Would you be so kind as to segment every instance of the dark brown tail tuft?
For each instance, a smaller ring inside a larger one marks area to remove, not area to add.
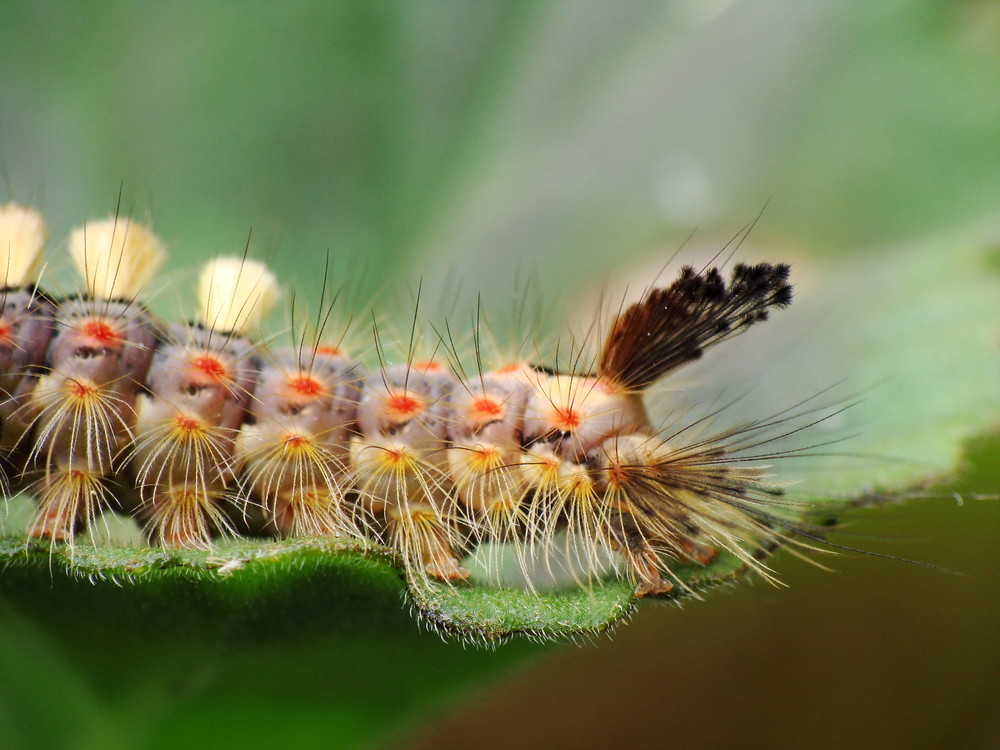
[[[770,308],[783,308],[792,302],[792,288],[788,281],[790,267],[784,264],[737,264],[727,285],[718,267],[699,273],[689,266],[683,268],[679,277],[669,287],[650,289],[642,300],[626,309],[615,321],[601,351],[599,375],[629,390],[642,390],[678,366],[701,357],[705,348],[766,319]]]

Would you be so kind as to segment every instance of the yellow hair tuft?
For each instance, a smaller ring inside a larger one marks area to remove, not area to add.
[[[165,250],[161,242],[147,227],[128,218],[114,217],[103,221],[91,222],[74,230],[69,241],[69,251],[77,271],[86,284],[86,290],[89,297],[108,300],[117,299],[130,300],[136,298],[161,267],[165,259]]]
[[[38,212],[15,203],[0,206],[0,288],[20,288],[37,281],[42,251],[47,238],[47,229],[43,218]]]
[[[262,263],[237,257],[220,257],[212,260],[202,270],[199,281],[199,315],[202,323],[213,330],[242,334],[257,327],[278,300],[279,290],[275,275]]]

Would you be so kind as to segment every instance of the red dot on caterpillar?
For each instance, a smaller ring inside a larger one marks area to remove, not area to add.
[[[435,360],[414,361],[411,367],[413,371],[423,373],[442,373],[447,370],[446,365],[442,362]]]
[[[179,432],[184,433],[204,432],[205,426],[201,420],[184,414],[180,414],[174,419],[176,428]]]
[[[112,323],[105,319],[98,318],[96,319],[82,321],[79,326],[79,340],[81,345],[97,347],[118,347],[123,343],[120,331]]]
[[[408,392],[402,393],[392,393],[385,398],[384,405],[384,412],[387,419],[399,422],[404,422],[419,414],[424,408],[422,400]]]
[[[190,362],[193,369],[192,376],[197,377],[204,375],[208,379],[213,381],[222,382],[228,378],[228,373],[224,363],[217,357],[210,354],[199,353],[192,357]]]
[[[469,414],[470,418],[480,422],[487,422],[502,416],[504,412],[504,405],[498,400],[485,396],[477,399],[474,399],[470,406]]]
[[[318,379],[308,376],[291,377],[287,384],[292,396],[299,396],[307,398],[313,398],[321,395],[324,391],[324,386]]]

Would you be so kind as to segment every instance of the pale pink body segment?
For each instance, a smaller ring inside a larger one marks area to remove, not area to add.
[[[449,468],[457,497],[471,515],[470,526],[478,538],[496,541],[507,540],[522,532],[522,507],[529,484],[521,468],[524,414],[537,375],[527,365],[516,363],[464,381],[454,389],[450,402],[448,433],[450,444],[448,454]]]
[[[384,517],[390,539],[403,555],[407,567],[443,580],[467,579],[469,572],[459,564],[457,547],[459,541],[455,525],[455,502],[448,470],[447,443],[448,401],[456,382],[449,372],[434,362],[421,365],[393,366],[369,375],[364,384],[358,410],[359,436],[352,441],[351,459],[360,501],[374,513]]]
[[[63,301],[56,310],[55,331],[49,350],[49,371],[39,379],[32,393],[30,412],[34,423],[35,441],[31,457],[40,475],[38,482],[39,518],[29,530],[30,535],[57,541],[70,540],[79,526],[87,523],[107,504],[104,478],[114,471],[116,458],[131,440],[136,398],[145,379],[156,342],[150,317],[136,304],[82,298]]]
[[[262,508],[272,529],[283,536],[362,536],[357,512],[348,497],[351,491],[350,442],[356,431],[356,419],[362,373],[359,364],[339,352],[318,348],[313,352],[305,352],[295,346],[276,350],[263,362],[252,408],[253,418],[242,429],[237,447],[246,484]]]
[[[236,439],[247,412],[258,374],[252,356],[254,347],[244,338],[213,332],[197,325],[174,325],[168,330],[172,343],[163,345],[157,352],[150,370],[149,394],[140,398],[132,463],[143,504],[141,516],[146,519],[149,535],[169,548],[207,546],[212,535],[227,526],[222,503],[235,477],[232,466]]]
[[[472,522],[482,541],[505,542],[527,540],[532,547],[528,554],[520,553],[519,560],[530,568],[529,559],[551,557],[555,536],[563,528],[574,534],[580,565],[590,567],[600,546],[623,553],[640,580],[648,580],[641,593],[663,593],[672,587],[657,574],[655,554],[645,545],[635,554],[628,529],[633,526],[616,499],[616,473],[623,459],[618,449],[619,441],[633,437],[648,442],[652,431],[640,395],[627,392],[598,377],[548,374],[523,367],[490,372],[464,382],[453,400],[450,459],[458,497],[477,516]],[[632,466],[637,457],[631,453],[628,458]]]
[[[54,305],[36,288],[8,288],[0,290],[0,454],[13,459],[15,451],[23,464],[30,447],[30,433],[31,421],[25,408],[42,369],[53,331]]]
[[[236,439],[248,413],[259,373],[257,349],[243,334],[257,326],[278,295],[275,277],[262,263],[238,257],[217,257],[205,264],[198,278],[198,323],[170,326],[166,332],[167,342],[158,351],[150,371],[149,394],[140,402],[132,465],[142,502],[141,510],[149,537],[168,547],[208,547],[216,533],[236,532],[227,515],[226,500],[236,499],[241,506],[244,500],[231,490],[235,479]]]
[[[34,442],[28,458],[39,477],[35,486],[40,512],[28,531],[29,535],[55,541],[71,541],[78,528],[88,524],[109,505],[108,480],[117,470],[119,454],[130,443],[135,416],[135,399],[144,382],[156,341],[151,318],[136,300],[164,260],[164,249],[147,227],[117,215],[106,220],[89,223],[73,231],[68,244],[69,254],[85,290],[81,295],[61,300],[54,314],[54,333],[49,343],[45,374],[39,378],[24,406],[25,431],[34,429]]]

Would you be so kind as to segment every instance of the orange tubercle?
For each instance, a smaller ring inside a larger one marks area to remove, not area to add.
[[[625,485],[627,477],[625,472],[621,466],[615,465],[611,465],[607,471],[608,484],[616,489],[620,489]]]
[[[497,373],[506,374],[516,372],[527,367],[527,366],[524,362],[516,361],[500,367],[495,370]]]
[[[503,405],[496,400],[488,397],[481,397],[473,401],[470,407],[471,416],[480,419],[491,419],[499,417],[503,414]]]
[[[425,361],[419,361],[412,364],[412,370],[423,373],[430,373],[441,372],[444,370],[444,366],[439,362],[432,360],[427,360]]]
[[[404,448],[399,448],[395,449],[385,449],[379,452],[379,457],[382,463],[388,466],[400,468],[404,469],[409,466],[412,460],[412,454]]]
[[[501,455],[499,450],[494,446],[478,445],[471,453],[471,465],[480,471],[487,471],[497,467],[501,464]]]
[[[558,408],[554,409],[552,413],[552,424],[557,428],[568,431],[579,427],[582,421],[580,415],[576,410],[567,407],[566,409]]]
[[[284,443],[287,448],[291,450],[299,449],[310,442],[308,438],[300,434],[291,434],[285,438]]]
[[[7,343],[9,342],[9,339],[12,332],[12,326],[5,322],[0,321],[0,344]]]
[[[196,374],[210,380],[218,382],[228,378],[228,373],[227,368],[219,358],[210,354],[200,354],[192,357],[191,364]]]
[[[82,400],[91,397],[96,394],[97,390],[95,385],[76,379],[67,380],[66,386],[67,390],[71,396]]]
[[[83,321],[79,328],[79,334],[83,337],[90,340],[88,343],[101,347],[118,346],[122,340],[120,335],[113,324],[104,319],[98,318]]]
[[[331,356],[336,356],[342,354],[342,350],[338,347],[334,346],[317,346],[314,350],[316,354]]]
[[[179,432],[186,433],[190,433],[203,431],[204,428],[202,422],[197,418],[182,414],[175,417],[175,425]]]
[[[388,416],[400,419],[407,419],[419,412],[422,408],[422,404],[420,400],[406,393],[390,395],[385,402],[385,408]]]
[[[311,397],[315,397],[323,393],[324,389],[322,384],[317,379],[306,376],[290,377],[287,384],[290,391],[299,396]]]

